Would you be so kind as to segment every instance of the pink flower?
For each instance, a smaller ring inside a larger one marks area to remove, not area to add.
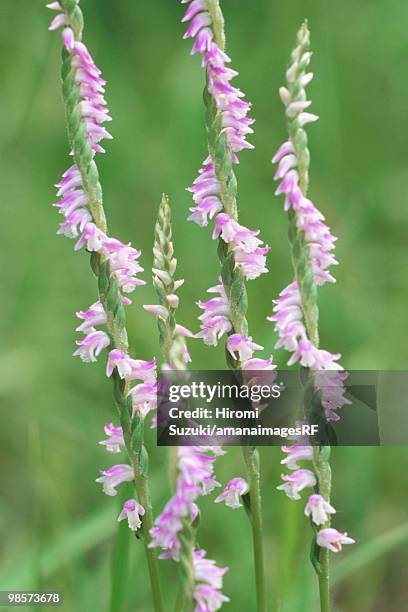
[[[220,237],[228,244],[233,244],[247,253],[253,253],[263,242],[257,238],[259,231],[251,231],[232,219],[225,213],[219,213],[215,220],[215,227],[213,233],[213,239],[216,239]]]
[[[104,493],[110,496],[116,496],[117,494],[116,487],[123,482],[128,481],[132,481],[134,478],[134,473],[132,468],[126,464],[117,464],[106,470],[100,470],[101,476],[95,481],[102,484]]]
[[[114,369],[117,368],[119,376],[123,379],[130,380],[132,375],[133,367],[132,363],[134,360],[130,358],[128,354],[123,351],[119,349],[114,349],[109,352],[106,369],[106,374],[109,378],[112,374]]]
[[[281,476],[285,482],[277,487],[278,490],[284,491],[289,498],[293,500],[298,500],[300,497],[299,492],[308,487],[314,487],[317,483],[316,478],[313,472],[307,469],[300,469],[290,474]]]
[[[227,349],[234,359],[238,359],[242,362],[246,362],[252,358],[254,351],[261,350],[263,349],[263,347],[253,342],[252,337],[245,337],[238,333],[230,335],[227,342]]]
[[[298,461],[304,461],[302,460],[313,461],[313,447],[297,444],[296,444],[289,447],[283,446],[282,449],[283,452],[287,453],[287,457],[281,460],[281,464],[285,464],[287,468],[291,470],[295,470],[299,469]]]
[[[347,533],[342,533],[333,528],[325,528],[320,531],[317,536],[317,544],[321,547],[327,548],[333,552],[338,552],[342,550],[342,544],[352,544],[356,542],[352,538],[348,537]]]
[[[103,251],[110,263],[111,269],[114,272],[120,288],[126,293],[132,292],[137,286],[144,285],[145,281],[137,278],[136,275],[143,271],[143,268],[139,265],[138,260],[141,255],[141,251],[133,248],[130,244],[124,244],[119,240],[112,238],[108,238],[105,242]]]
[[[133,359],[125,352],[119,349],[115,349],[109,352],[106,370],[106,374],[109,378],[112,374],[114,369],[117,368],[120,378],[130,381],[133,380],[141,380],[147,384],[153,384],[156,380],[156,360],[154,359],[150,361],[138,360]]]
[[[202,493],[203,495],[207,495],[211,493],[214,489],[221,486],[221,484],[212,476],[205,476],[202,480]]]
[[[258,247],[253,251],[249,253],[238,246],[235,250],[235,260],[236,264],[241,270],[244,277],[248,280],[252,280],[258,278],[261,274],[269,272],[266,266],[266,255],[269,251],[269,246],[265,246],[263,247]]]
[[[249,489],[248,483],[242,478],[238,477],[228,482],[228,483],[224,490],[215,500],[216,503],[225,502],[226,506],[235,509],[243,505],[240,502],[240,497],[248,493]]]
[[[140,518],[145,514],[145,510],[143,506],[133,499],[125,501],[121,513],[119,514],[118,521],[123,521],[121,520],[127,519],[129,528],[133,531],[137,531],[141,527],[142,523]]]
[[[168,309],[165,306],[161,305],[143,305],[144,310],[153,314],[154,314],[164,320],[167,320],[169,313]]]
[[[193,521],[196,511],[195,500],[201,495],[205,495],[219,485],[213,475],[213,466],[217,456],[222,453],[221,449],[209,447],[179,447],[178,452],[178,468],[179,472],[176,487],[176,492],[166,505],[160,516],[156,519],[154,527],[151,531],[152,540],[150,547],[161,547],[164,551],[159,557],[178,559],[180,550],[179,534],[182,528],[182,518],[189,516]]]
[[[140,412],[144,419],[149,412],[157,408],[157,387],[156,383],[142,383],[131,388],[129,392],[132,398],[132,406],[134,411]]]
[[[309,498],[305,508],[304,514],[307,516],[311,516],[314,523],[318,525],[322,525],[328,521],[330,517],[330,515],[336,513],[336,511],[321,495],[317,494],[312,494]]]
[[[217,293],[220,295],[205,302],[198,301],[197,304],[204,312],[198,317],[201,322],[200,331],[196,335],[197,338],[203,338],[205,344],[212,346],[216,346],[220,337],[232,330],[232,325],[229,317],[230,313],[229,303],[223,286],[220,279],[220,284],[212,287],[206,291],[209,293]]]
[[[78,356],[85,362],[95,362],[97,357],[101,353],[103,349],[110,345],[110,341],[109,337],[104,331],[96,331],[88,334],[81,340],[77,340],[76,343],[79,347],[73,354],[74,356]]]
[[[108,437],[107,439],[99,442],[99,444],[105,446],[107,451],[114,453],[120,453],[124,444],[123,432],[122,427],[116,427],[111,423],[107,423],[104,428],[105,433]]]
[[[228,602],[229,598],[224,595],[221,591],[223,584],[223,577],[229,568],[221,568],[217,567],[215,561],[205,558],[206,550],[193,550],[193,563],[195,584],[194,593],[194,598],[197,605],[196,612],[207,612],[219,610],[223,604]]]
[[[106,324],[107,320],[105,311],[100,301],[99,300],[91,305],[87,310],[83,311],[77,311],[76,316],[84,322],[76,328],[76,331],[87,333],[94,330],[94,328],[98,325]]]
[[[243,362],[243,370],[253,370],[257,371],[264,370],[275,370],[277,366],[273,362],[273,356],[267,359],[256,358],[252,358],[247,360]]]
[[[342,369],[340,365],[336,363],[341,356],[315,347],[312,342],[308,339],[306,329],[303,320],[303,314],[301,306],[301,297],[296,279],[287,287],[282,291],[277,300],[274,301],[274,315],[266,318],[270,321],[275,322],[275,328],[279,336],[279,339],[274,348],[279,348],[283,347],[293,353],[288,362],[289,366],[299,361],[302,366],[312,368],[316,370],[337,370]]]
[[[106,241],[107,241],[107,237],[105,233],[101,230],[93,223],[87,223],[80,238],[77,242],[74,247],[75,250],[80,250],[84,245],[86,248],[89,252],[101,252]]]
[[[57,234],[61,234],[69,238],[76,238],[85,228],[86,224],[90,223],[92,219],[91,215],[88,210],[83,208],[79,208],[66,215],[64,222],[60,224]]]
[[[193,194],[193,199],[196,207],[190,208],[192,214],[187,218],[201,226],[207,226],[209,219],[213,218],[215,214],[221,211],[223,207],[219,197],[220,191],[220,187],[215,172],[215,166],[210,156],[203,162],[203,166],[199,171],[199,175],[195,180],[192,187],[186,189]]]

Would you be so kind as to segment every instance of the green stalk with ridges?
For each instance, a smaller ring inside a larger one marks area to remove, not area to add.
[[[174,256],[174,248],[172,238],[171,209],[168,197],[163,194],[155,227],[155,232],[153,253],[154,257],[153,268],[153,281],[160,303],[167,310],[167,315],[165,319],[160,316],[157,317],[161,350],[166,364],[175,371],[185,369],[185,363],[183,359],[184,339],[176,331],[176,320],[175,315],[179,301],[174,299],[177,288],[177,283],[174,279],[177,262]],[[194,530],[189,520],[186,516],[182,521],[183,527],[180,537],[180,588],[176,604],[176,611],[190,612],[193,607],[194,575],[193,564]],[[173,483],[177,477],[177,447],[172,447],[170,465],[175,474],[170,474],[170,478]]]

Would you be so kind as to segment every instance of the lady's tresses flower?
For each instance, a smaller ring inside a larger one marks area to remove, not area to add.
[[[107,423],[104,428],[105,433],[108,437],[107,439],[99,442],[101,445],[105,446],[106,450],[113,453],[119,453],[124,445],[123,431],[122,427],[116,427],[111,423]]]
[[[203,478],[202,483],[202,493],[203,495],[207,495],[211,493],[214,489],[221,486],[221,484],[212,476],[207,476]]]
[[[64,173],[60,182],[56,184],[57,190],[57,196],[59,200],[53,204],[63,216],[65,220],[59,227],[58,233],[70,238],[77,238],[84,230],[87,224],[91,222],[91,215],[89,211],[86,207],[88,204],[88,200],[87,196],[82,188],[82,178],[78,168],[75,163]]]
[[[132,292],[136,286],[145,283],[135,276],[143,270],[137,262],[141,252],[108,236],[92,222],[92,217],[89,207],[88,197],[83,186],[81,173],[77,165],[73,164],[63,175],[61,181],[57,184],[59,201],[54,204],[65,219],[60,225],[58,233],[73,238],[79,238],[74,246],[77,251],[85,245],[88,251],[100,253],[109,260],[110,266],[122,291],[126,293]],[[74,33],[70,27],[65,27],[62,33],[63,43],[69,54],[75,82],[79,87],[80,101],[77,108],[93,152],[105,152],[100,144],[100,140],[113,138],[101,124],[111,120],[103,93],[106,82],[100,77],[100,72],[83,42],[75,40]],[[50,29],[55,29],[66,23],[66,16],[62,13],[53,20]],[[62,11],[61,5],[56,1],[47,6],[53,10]]]
[[[275,370],[277,366],[273,362],[273,356],[267,359],[256,358],[252,358],[245,361],[245,370],[255,370],[253,371],[262,370]]]
[[[201,495],[205,495],[211,492],[216,486],[220,486],[213,476],[213,465],[217,456],[223,452],[219,449],[215,450],[210,447],[180,447],[178,453],[178,466],[179,474],[176,486],[176,492],[166,505],[161,515],[156,519],[154,527],[151,531],[152,540],[151,547],[161,547],[164,551],[159,558],[168,558],[179,559],[180,545],[179,535],[182,529],[182,519],[189,516],[192,521],[195,511],[195,500]]]
[[[204,162],[203,166],[199,171],[199,175],[195,180],[192,187],[187,189],[193,194],[193,199],[196,205],[190,209],[192,214],[187,218],[203,227],[208,225],[208,221],[214,217],[217,213],[221,211],[223,207],[219,198],[220,188],[218,180],[215,173],[215,165],[209,156]]]
[[[262,244],[262,241],[257,238],[260,230],[252,231],[242,226],[236,221],[232,219],[225,213],[219,213],[215,220],[215,226],[212,237],[216,239],[220,237],[228,244],[232,244],[240,248],[245,252],[249,253],[253,252],[256,248]]]
[[[75,164],[65,174],[61,182],[57,184],[58,190],[58,195],[61,199],[54,204],[65,218],[58,232],[72,238],[79,237],[74,248],[78,250],[85,246],[88,251],[101,253],[109,261],[111,269],[115,276],[119,286],[125,293],[130,293],[138,286],[146,282],[136,277],[143,269],[138,262],[141,252],[135,249],[129,244],[124,244],[120,241],[109,237],[92,222],[90,213],[84,206],[88,205],[87,197],[83,189],[78,187],[81,183],[81,176]]]
[[[106,314],[102,305],[99,300],[91,305],[87,310],[83,311],[77,311],[76,316],[84,322],[76,328],[76,331],[87,333],[94,330],[97,325],[101,325],[106,324],[107,320]]]
[[[328,521],[330,517],[330,514],[336,513],[336,511],[321,495],[317,494],[312,494],[309,498],[305,508],[304,515],[312,517],[312,521],[317,525],[322,525]]]
[[[235,509],[241,507],[242,505],[239,498],[249,492],[249,488],[248,484],[243,478],[237,477],[228,482],[228,483],[224,490],[215,500],[216,503],[225,502],[226,506]]]
[[[169,313],[168,309],[164,306],[160,305],[155,305],[145,304],[147,305],[143,305],[143,307],[146,311],[151,313],[159,317],[164,320],[167,320]]]
[[[232,330],[232,325],[229,317],[230,313],[229,302],[220,278],[220,284],[208,289],[206,293],[217,293],[220,295],[205,302],[200,301],[196,304],[204,311],[199,317],[200,323],[200,332],[195,336],[203,339],[206,345],[212,346],[216,346],[220,337]]]
[[[276,380],[277,372],[273,372],[278,367],[273,362],[272,355],[269,359],[253,358],[246,360],[242,366],[243,380],[248,387],[271,385]],[[252,404],[260,409],[262,406],[260,402],[253,401]]]
[[[265,246],[263,247],[257,247],[254,251],[249,253],[241,249],[237,248],[235,250],[235,260],[236,264],[241,270],[244,276],[248,280],[252,280],[258,278],[261,274],[269,272],[266,266],[266,255],[269,251],[269,246]]]
[[[268,271],[266,267],[266,255],[269,250],[269,246],[263,246],[262,241],[258,238],[259,230],[255,231],[250,230],[241,225],[224,212],[216,215],[213,239],[221,237],[224,242],[233,246],[236,265],[240,268],[245,278],[253,279]],[[193,193],[193,198],[196,203],[196,207],[190,209],[192,213],[189,218],[201,225],[208,225],[208,219],[213,217],[222,207],[221,201],[218,196],[220,187],[216,177],[213,162],[208,158],[197,179],[189,190]]]
[[[326,282],[335,282],[334,278],[328,271],[329,267],[337,263],[332,252],[336,241],[329,228],[324,222],[324,216],[304,193],[304,189],[300,184],[299,165],[306,162],[298,157],[308,156],[307,145],[301,147],[300,142],[306,142],[306,136],[303,127],[306,123],[317,120],[317,116],[304,111],[312,104],[307,99],[305,87],[313,79],[313,74],[306,71],[311,55],[307,48],[308,38],[307,29],[303,28],[299,33],[297,46],[292,55],[292,64],[287,72],[288,87],[281,88],[280,92],[282,100],[286,108],[286,115],[288,120],[291,139],[281,146],[272,161],[279,165],[274,179],[281,181],[276,194],[285,194],[285,210],[292,208],[295,213],[297,229],[302,233],[309,248],[309,255],[315,284],[320,285]],[[326,369],[342,369],[336,362],[341,357],[319,349],[308,339],[303,320],[301,305],[301,296],[296,278],[280,295],[275,303],[274,314],[269,320],[274,321],[280,338],[276,346],[282,346],[294,353],[287,365],[300,361],[301,365],[317,370]]]
[[[231,218],[225,213],[221,213],[216,216],[215,227],[213,233],[213,240],[220,237],[228,244],[233,245],[236,265],[240,268],[246,279],[256,279],[260,274],[268,272],[265,257],[269,250],[269,246],[262,246],[262,241],[258,238],[259,230],[253,231],[246,228]]]
[[[156,358],[150,361],[138,360],[132,358],[125,352],[119,349],[115,349],[109,352],[106,369],[106,373],[109,378],[112,374],[114,369],[117,368],[120,378],[130,381],[136,379],[141,380],[145,383],[154,383],[156,380]]]
[[[333,528],[325,528],[320,531],[317,535],[317,542],[318,546],[326,548],[333,552],[338,552],[342,550],[342,544],[352,544],[356,542],[352,538],[348,537],[347,533],[342,533],[337,530]]]
[[[288,469],[293,470],[298,470],[299,466],[297,462],[305,460],[312,461],[313,459],[313,448],[310,446],[296,444],[291,446],[283,446],[282,449],[283,452],[287,453],[287,457],[281,460],[281,464],[285,464]]]
[[[253,342],[252,337],[245,337],[240,334],[236,333],[229,336],[227,343],[227,349],[234,359],[239,359],[243,364],[244,369],[246,361],[251,360],[253,356],[254,351],[261,350],[265,348]]]
[[[145,510],[143,506],[133,499],[131,499],[124,502],[122,510],[118,517],[118,521],[121,521],[127,518],[129,527],[132,531],[136,531],[141,528],[142,522],[140,518],[145,514]]]
[[[75,40],[74,33],[70,27],[65,27],[62,32],[62,38],[64,46],[71,55],[71,64],[75,69],[75,80],[80,89],[80,94],[81,98],[80,107],[81,114],[86,126],[87,135],[92,144],[93,151],[104,152],[104,150],[98,143],[103,139],[111,139],[112,137],[102,124],[112,120],[106,108],[106,102],[103,95],[106,81],[100,77],[101,71],[95,64],[91,55],[83,42]],[[67,22],[64,14],[56,16],[49,29],[56,29]]]
[[[116,496],[117,492],[116,487],[123,482],[128,481],[132,481],[134,478],[134,471],[129,465],[125,464],[117,464],[106,470],[100,470],[101,476],[95,481],[103,485],[103,490],[107,495],[112,496]]]
[[[215,561],[205,558],[206,550],[193,550],[193,565],[195,586],[193,595],[197,605],[194,612],[205,612],[216,611],[220,609],[224,603],[231,601],[221,591],[223,583],[223,577],[229,568],[220,568],[216,566]]]
[[[340,365],[336,363],[341,356],[315,347],[312,342],[308,339],[306,329],[303,320],[303,314],[301,306],[301,297],[296,279],[287,287],[282,291],[277,300],[274,300],[274,315],[266,318],[270,321],[275,322],[275,328],[279,336],[279,339],[274,348],[283,348],[294,353],[289,360],[287,365],[292,365],[298,361],[302,366],[312,368],[318,370],[337,370],[342,369]]]
[[[130,243],[125,245],[119,240],[112,238],[108,238],[104,244],[103,253],[109,261],[111,269],[114,272],[120,288],[126,293],[131,293],[137,286],[144,285],[145,281],[138,279],[136,275],[144,270],[137,262],[141,255],[141,251],[133,248]]]
[[[104,331],[95,331],[88,334],[81,340],[77,340],[76,343],[79,347],[73,354],[74,356],[78,356],[85,362],[95,362],[97,357],[102,351],[105,348],[111,343],[109,337]]]
[[[336,411],[344,406],[353,403],[344,396],[346,389],[343,383],[348,378],[349,374],[343,371],[316,371],[314,378],[316,388],[320,391],[321,405],[324,411],[326,419],[329,421],[336,421],[340,418]]]
[[[290,499],[295,500],[301,499],[300,498],[299,492],[308,487],[314,487],[317,483],[315,475],[311,470],[305,469],[300,469],[290,474],[281,476],[285,482],[277,487],[278,490],[283,490]]]
[[[130,389],[129,394],[132,398],[132,405],[133,411],[140,412],[143,418],[150,412],[156,409],[157,405],[157,384],[155,383],[147,384],[143,383],[134,386]]]
[[[214,39],[211,16],[208,10],[207,2],[191,2],[182,21],[191,21],[184,38],[194,37],[195,41],[192,53],[202,53],[202,64],[206,67],[208,92],[213,99],[221,117],[221,133],[225,135],[227,147],[230,153],[232,162],[238,163],[237,153],[246,148],[254,148],[246,140],[247,135],[253,132],[250,126],[254,121],[246,116],[251,105],[242,100],[244,94],[238,89],[231,85],[231,81],[238,73],[226,66],[231,60],[217,44]],[[229,217],[226,212],[221,213],[223,207],[220,184],[217,175],[214,160],[210,155],[204,161],[197,178],[189,189],[192,193],[195,206],[190,209],[191,215],[187,218],[204,227],[218,212],[213,238],[220,236],[226,243],[234,246],[235,263],[241,270],[245,279],[253,279],[266,272],[265,258],[269,248],[256,237],[259,232],[248,230]]]
[[[225,65],[232,60],[216,45],[211,27],[212,21],[208,9],[207,2],[191,2],[182,20],[191,22],[183,38],[195,38],[192,53],[202,53],[202,65],[207,68],[208,90],[215,102],[221,114],[222,125],[227,138],[228,144],[233,154],[233,162],[238,163],[236,153],[245,148],[254,148],[246,140],[246,136],[254,131],[250,126],[255,120],[246,117],[251,105],[242,100],[244,94],[238,89],[232,86],[230,82],[238,73]]]

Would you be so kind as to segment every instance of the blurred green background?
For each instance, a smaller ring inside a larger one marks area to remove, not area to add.
[[[103,361],[86,366],[72,356],[76,322],[73,313],[95,301],[96,289],[84,252],[74,255],[71,241],[55,235],[59,217],[51,204],[56,197],[53,186],[69,163],[60,88],[60,36],[46,32],[51,17],[42,0],[0,0],[0,151],[2,273],[0,379],[1,419],[0,588],[64,590],[66,611],[113,610],[151,611],[142,546],[123,527],[119,534],[122,549],[129,547],[128,576],[123,553],[115,559],[119,499],[104,497],[94,479],[113,460],[99,445],[103,424],[113,418],[110,381],[105,378]],[[260,227],[265,241],[271,245],[269,274],[249,284],[251,333],[269,355],[275,341],[273,326],[264,320],[271,310],[271,301],[291,279],[286,220],[281,201],[275,198],[271,156],[286,136],[282,109],[277,93],[299,24],[307,16],[311,27],[315,80],[309,88],[314,110],[322,119],[309,130],[312,155],[311,194],[339,238],[337,284],[320,291],[322,346],[342,353],[345,368],[404,369],[407,365],[408,287],[407,210],[408,160],[408,3],[403,0],[286,0],[224,0],[228,50],[240,75],[236,81],[253,103],[255,151],[242,153],[238,169],[240,220],[254,229]],[[191,198],[185,189],[195,177],[206,150],[202,93],[204,76],[197,57],[189,58],[191,43],[183,41],[182,8],[176,0],[82,0],[86,23],[85,39],[108,82],[107,97],[113,117],[107,155],[98,157],[111,233],[143,250],[144,279],[150,280],[153,225],[162,190],[168,193],[173,204],[175,242],[180,274],[187,281],[181,292],[180,322],[197,330],[195,303],[216,280],[219,268],[210,232],[185,221]],[[358,542],[333,559],[335,609],[339,612],[403,611],[407,609],[408,448],[341,448],[333,451],[334,503],[338,510],[335,527],[348,531]],[[275,491],[280,472],[280,450],[262,449],[267,567],[272,610],[287,612],[316,611],[316,583],[308,558],[310,532],[301,503],[293,503]],[[225,576],[225,592],[232,598],[228,609],[239,612],[254,610],[254,593],[248,524],[244,512],[228,510],[204,499],[200,543],[211,557],[232,570]],[[158,353],[155,319],[140,307],[156,300],[150,282],[135,293],[134,305],[127,310],[133,352],[142,359]],[[150,452],[154,506],[158,512],[168,497],[166,449]],[[223,349],[206,348],[198,341],[190,344],[195,368],[223,367]],[[218,476],[223,482],[243,471],[239,449],[233,449],[219,461]],[[175,564],[162,562],[165,599],[170,605],[174,592]],[[126,604],[111,600],[112,566],[123,583]],[[288,355],[279,352],[274,361],[283,366]],[[149,433],[151,450],[155,445],[154,432]]]

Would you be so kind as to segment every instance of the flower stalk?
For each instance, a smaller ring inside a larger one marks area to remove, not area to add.
[[[62,55],[62,90],[66,113],[69,140],[76,168],[63,180],[68,181],[72,173],[72,180],[81,185],[81,194],[89,208],[92,223],[81,223],[82,235],[76,249],[86,243],[91,255],[91,267],[98,280],[99,302],[105,314],[105,321],[111,349],[127,354],[128,344],[124,304],[129,303],[121,294],[120,280],[113,253],[123,247],[119,242],[106,236],[107,225],[98,170],[94,157],[97,151],[104,152],[99,143],[100,137],[111,137],[99,125],[96,119],[87,120],[83,113],[92,114],[93,118],[107,115],[102,96],[96,92],[102,91],[102,82],[86,48],[82,43],[83,17],[78,0],[61,0],[48,6],[53,10],[62,11],[53,21],[50,30],[64,25],[62,36],[64,45]],[[161,593],[155,553],[149,546],[149,532],[154,524],[148,480],[148,454],[144,444],[144,421],[141,413],[133,409],[129,381],[120,376],[118,369],[114,369],[112,375],[115,399],[122,427],[124,444],[133,468],[133,478],[139,499],[144,509],[141,532],[146,553],[155,612],[162,612]],[[87,65],[88,74],[81,74],[81,60]],[[93,96],[94,102],[85,101]],[[71,237],[77,233],[67,234]],[[67,211],[66,219],[70,218]]]
[[[176,312],[179,300],[175,292],[185,281],[174,279],[177,262],[174,256],[174,248],[172,238],[171,209],[168,197],[164,193],[159,208],[155,231],[153,253],[154,257],[153,266],[153,283],[160,302],[159,306],[150,306],[144,307],[157,315],[161,351],[164,359],[164,367],[174,370],[184,370],[190,358],[186,344],[183,336],[194,336],[191,332],[176,323]],[[189,612],[193,609],[194,579],[193,553],[194,549],[194,530],[190,516],[183,516],[182,521],[182,528],[179,535],[180,548],[179,553],[179,561],[180,587],[175,610]],[[171,460],[177,476],[178,448],[171,448]]]
[[[337,362],[340,357],[319,348],[317,287],[327,282],[335,282],[334,277],[327,271],[329,267],[337,263],[333,255],[335,239],[327,225],[323,222],[324,217],[308,197],[310,155],[305,125],[318,119],[316,115],[306,112],[311,103],[307,98],[305,87],[313,79],[313,73],[306,72],[311,58],[309,29],[305,21],[297,34],[297,44],[291,55],[291,62],[286,74],[288,86],[280,88],[280,96],[285,107],[289,138],[279,149],[272,161],[279,164],[274,178],[281,181],[276,194],[285,194],[285,209],[288,213],[289,223],[289,235],[295,279],[280,295],[275,302],[274,315],[268,318],[273,321],[280,338],[275,348],[283,347],[293,353],[288,366],[298,361],[309,372],[305,390],[311,397],[312,411],[324,409],[323,422],[339,419],[336,411],[349,401],[344,396],[343,381],[347,376]],[[330,503],[331,487],[330,446],[306,446],[302,441],[291,447],[282,447],[289,457],[281,461],[294,473],[282,476],[284,483],[278,487],[294,500],[300,499],[299,492],[308,487],[315,487],[316,494],[310,496],[304,513],[310,517],[314,535],[312,546],[311,559],[318,577],[320,597],[321,612],[329,612],[330,607],[329,560],[329,549],[337,553],[343,544],[353,543],[352,539],[330,527],[331,515],[336,512]],[[298,460],[311,460],[314,471],[298,468]]]
[[[183,20],[191,22],[185,36],[196,38],[192,53],[199,52],[203,55],[203,64],[206,68],[206,86],[204,91],[209,157],[205,160],[199,176],[190,190],[196,204],[189,219],[202,226],[208,224],[208,218],[213,218],[217,213],[213,238],[218,238],[218,253],[221,265],[221,286],[214,287],[209,291],[220,293],[220,297],[198,305],[206,311],[199,317],[203,321],[199,335],[207,344],[216,345],[223,333],[229,333],[226,351],[227,364],[234,370],[241,370],[252,357],[253,347],[259,349],[248,335],[248,326],[246,315],[248,303],[245,279],[252,279],[267,271],[265,264],[265,256],[269,249],[256,237],[259,232],[252,232],[238,224],[237,183],[232,165],[238,161],[237,152],[253,146],[246,142],[246,135],[252,132],[250,125],[254,121],[246,116],[251,104],[242,100],[242,93],[229,82],[237,73],[225,65],[231,60],[225,53],[224,17],[218,0],[205,0],[200,3],[190,3]],[[253,541],[258,612],[266,611],[259,457],[256,447],[243,448],[249,486],[249,503]],[[271,361],[258,360],[259,368],[271,368]],[[223,314],[219,314],[219,307],[224,307]]]
[[[301,298],[301,304],[307,336],[315,347],[319,347],[317,289],[310,254],[310,249],[303,232],[298,228],[296,212],[292,208],[288,211],[289,221],[289,238],[292,248],[292,260]],[[288,85],[291,103],[304,101],[304,88],[301,80],[310,57],[310,34],[305,21],[298,34],[298,44],[292,56],[293,65],[297,66],[297,71],[293,73],[293,80]],[[305,199],[309,186],[310,153],[308,147],[307,133],[299,124],[298,114],[293,120],[288,120],[289,137],[293,145],[298,163],[299,187]],[[325,548],[320,548],[313,545],[312,552],[312,562],[317,573],[319,585],[319,592],[321,612],[330,612],[330,565],[329,550]],[[330,446],[313,446],[313,464],[317,479],[316,490],[329,504],[331,492]],[[330,528],[330,514],[322,527]]]
[[[194,609],[199,610],[219,609],[223,603],[230,600],[221,592],[222,584],[222,577],[228,568],[218,568],[212,560],[206,558],[205,551],[196,549],[195,533],[199,522],[199,510],[196,502],[200,496],[209,494],[219,485],[213,474],[213,464],[217,457],[224,452],[218,448],[193,446],[174,448],[175,491],[162,513],[156,520],[155,525],[151,532],[153,539],[152,545],[164,549],[159,558],[172,558],[179,563],[180,585],[174,612],[190,612]],[[184,377],[184,372],[191,361],[185,339],[195,337],[190,331],[176,322],[176,311],[180,302],[176,292],[184,281],[175,279],[177,261],[174,256],[171,221],[171,208],[167,196],[163,195],[155,228],[153,277],[153,281],[160,303],[156,305],[148,305],[144,308],[157,316],[161,347],[165,362],[162,369],[171,370],[170,376]]]

